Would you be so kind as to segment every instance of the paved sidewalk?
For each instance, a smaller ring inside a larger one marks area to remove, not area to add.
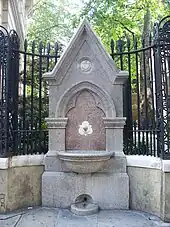
[[[4,215],[2,213],[0,216],[0,227],[159,227],[170,227],[170,223],[164,223],[158,218],[152,215],[140,212],[134,211],[126,211],[122,210],[120,211],[116,210],[112,211],[110,210],[100,211],[97,215],[83,216],[77,216],[73,214],[68,210],[55,209],[45,208],[36,208],[34,209],[26,210],[8,214]]]

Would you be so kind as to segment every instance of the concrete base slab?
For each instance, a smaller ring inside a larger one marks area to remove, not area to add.
[[[13,226],[21,227],[48,227],[46,226],[55,227],[112,227],[151,227],[170,227],[170,223],[164,223],[158,218],[152,215],[147,214],[142,212],[122,210],[107,210],[101,211],[95,215],[83,216],[79,216],[72,214],[70,210],[63,210],[55,208],[52,209],[48,208],[36,208],[38,209],[29,210],[18,216],[11,216],[9,217],[8,213],[6,220],[4,216],[0,215],[0,227],[15,227]],[[2,219],[3,216],[3,221]]]
[[[92,197],[94,203],[98,205],[100,209],[129,209],[129,179],[127,173],[105,173],[83,174],[68,173],[58,172],[49,172],[45,171],[42,177],[42,206],[65,208],[69,208],[72,203],[75,203],[76,198],[81,195],[86,194]]]

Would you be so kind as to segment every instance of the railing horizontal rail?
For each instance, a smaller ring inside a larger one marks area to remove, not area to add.
[[[134,132],[160,132],[160,130],[148,129],[150,130],[145,129],[147,130],[137,130],[135,129],[131,130],[129,129],[128,131],[132,132],[136,131]]]
[[[34,53],[21,51],[22,50],[13,49],[13,51],[18,52],[18,53],[27,55],[36,57],[40,57],[47,58],[47,57],[52,58],[60,58],[60,55],[55,55],[41,54]]]
[[[149,50],[156,47],[156,45],[151,45],[151,46],[140,48],[142,49],[138,49],[134,50],[136,49],[129,51],[121,52],[117,52],[113,54],[111,54],[111,56],[124,55],[132,54],[139,53]]]

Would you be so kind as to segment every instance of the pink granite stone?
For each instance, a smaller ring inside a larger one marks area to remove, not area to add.
[[[106,149],[105,140],[106,142],[105,135],[105,129],[102,118],[106,116],[105,115],[104,113],[100,108],[96,106],[96,102],[94,97],[92,93],[87,90],[83,90],[82,92],[77,95],[75,107],[71,108],[66,115],[68,119],[68,123],[66,129],[66,150],[104,150]],[[93,131],[92,134],[86,136],[82,135],[79,134],[79,125],[81,125],[83,121],[88,121],[92,126]],[[72,101],[71,99],[70,102]]]

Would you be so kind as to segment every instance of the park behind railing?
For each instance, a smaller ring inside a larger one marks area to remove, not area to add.
[[[143,37],[140,40],[133,37],[133,39],[119,40],[116,43],[112,40],[111,44],[112,56],[118,67],[122,70],[127,70],[129,73],[129,78],[124,88],[124,114],[127,118],[127,122],[124,131],[124,150],[125,154],[142,155],[148,155],[160,157],[164,159],[170,159],[170,123],[169,125],[170,119],[170,15],[160,21],[160,23],[155,25],[153,32]]]
[[[122,70],[127,70],[129,73],[129,78],[124,88],[124,114],[127,118],[126,125],[124,131],[124,150],[125,154],[133,154],[157,156],[166,159],[170,159],[169,142],[169,116],[170,111],[169,107],[170,69],[170,17],[166,17],[160,23],[155,25],[154,33],[151,33],[148,38],[138,39],[134,37],[121,39],[115,42],[111,40],[111,54],[117,66]],[[48,132],[44,118],[48,116],[48,85],[42,78],[43,73],[51,71],[59,58],[63,49],[57,42],[54,45],[31,42],[25,41],[24,46],[21,50],[17,33],[13,30],[8,33],[5,28],[0,27],[0,155],[3,157],[25,154],[39,154],[48,152]]]

